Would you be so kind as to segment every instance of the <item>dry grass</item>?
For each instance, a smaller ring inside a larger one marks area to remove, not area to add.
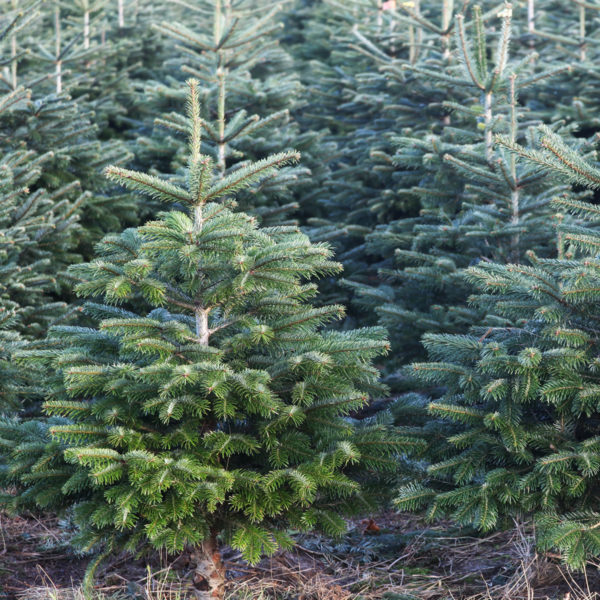
[[[102,586],[91,594],[85,592],[82,586],[78,585],[74,586],[57,587],[46,573],[46,580],[44,585],[32,587],[16,594],[16,600],[127,600],[133,598],[148,600],[184,600],[188,597],[184,585],[177,576],[172,577],[172,571],[168,568],[155,572],[148,568],[146,577],[142,581],[130,582],[124,581],[125,586],[118,586],[117,590],[112,589],[116,586]]]
[[[331,545],[315,536],[299,537],[299,546],[292,552],[280,553],[253,567],[244,562],[237,553],[230,550],[224,555],[229,577],[228,600],[600,600],[600,565],[590,565],[587,572],[576,575],[568,572],[553,556],[536,554],[533,542],[533,531],[518,524],[512,531],[494,534],[485,538],[448,536],[446,523],[436,528],[426,527],[416,519],[391,515],[378,515],[381,534],[372,536],[363,535],[360,523],[353,523],[349,536],[337,545]],[[158,555],[150,565],[122,556],[116,557],[101,569],[96,588],[91,598],[82,591],[80,584],[85,561],[77,558],[65,548],[61,529],[55,520],[23,519],[10,520],[0,514],[0,600],[184,600],[191,596],[185,583],[187,566],[185,554],[173,559]],[[399,546],[397,540],[403,536],[405,540]]]

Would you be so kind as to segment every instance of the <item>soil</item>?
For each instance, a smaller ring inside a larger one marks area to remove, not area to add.
[[[600,600],[600,568],[590,564],[585,574],[574,575],[564,569],[556,556],[534,553],[531,533],[526,526],[482,538],[447,523],[428,526],[417,517],[386,513],[349,523],[348,535],[334,542],[315,535],[296,535],[298,545],[293,551],[278,553],[255,566],[248,565],[231,548],[224,548],[223,555],[228,575],[230,597],[251,600],[255,598],[286,600],[565,600]],[[68,543],[72,533],[67,523],[51,516],[11,517],[0,512],[0,600],[58,600],[75,598],[74,590],[81,583],[89,557],[79,556]],[[105,597],[166,599],[171,597],[183,600],[187,595],[188,558],[186,553],[169,557],[157,553],[149,560],[134,560],[128,555],[112,556],[98,572],[96,587]]]
[[[89,559],[77,556],[68,545],[69,532],[61,527],[58,518],[46,516],[42,519],[34,516],[22,517],[10,517],[0,511],[0,599],[11,598],[29,587],[43,586],[51,580],[58,587],[65,587],[81,580]]]

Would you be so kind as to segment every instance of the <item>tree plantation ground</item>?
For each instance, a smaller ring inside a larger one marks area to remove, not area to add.
[[[467,531],[460,533],[447,522],[431,528],[413,517],[385,513],[378,516],[379,534],[364,535],[365,522],[350,521],[348,534],[333,542],[314,535],[300,536],[295,550],[265,559],[251,567],[229,548],[223,552],[230,577],[227,598],[237,599],[270,598],[304,598],[308,600],[345,600],[359,598],[419,599],[466,598],[477,600],[489,598],[594,598],[599,579],[591,570],[586,574],[572,574],[558,564],[555,557],[535,555],[531,531],[516,530],[496,533],[486,537]],[[62,524],[49,515],[42,521],[29,516],[3,521],[8,558],[2,578],[5,597],[40,599],[54,598],[69,599],[87,597],[80,587],[87,560],[76,555],[70,547]],[[133,561],[125,555],[117,555],[99,572],[92,598],[181,598],[187,589],[186,574],[189,568],[189,557],[184,553],[170,558],[157,554],[150,560]]]
[[[0,599],[288,599],[591,600],[600,594],[600,313],[598,106],[600,6],[596,1],[265,0],[0,0]]]

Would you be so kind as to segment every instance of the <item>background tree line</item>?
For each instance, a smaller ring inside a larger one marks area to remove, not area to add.
[[[377,500],[489,530],[534,517],[540,548],[556,548],[574,568],[600,552],[600,441],[598,212],[595,191],[600,184],[597,156],[600,4],[576,0],[495,2],[336,0],[50,1],[3,0],[2,5],[0,129],[0,471],[4,505],[15,510],[65,510],[79,523],[79,545],[105,554],[117,548],[196,547],[199,588],[222,594],[224,575],[216,550],[225,539],[252,560],[290,544],[289,529],[318,529],[334,535],[345,527],[339,512],[366,511]]]

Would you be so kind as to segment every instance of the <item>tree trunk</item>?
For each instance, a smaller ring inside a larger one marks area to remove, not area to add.
[[[123,28],[125,26],[124,19],[124,0],[118,0],[118,24],[119,28]]]
[[[203,541],[201,545],[197,547],[193,555],[195,562],[193,577],[193,582],[195,590],[195,595],[198,600],[223,600],[225,591],[226,573],[222,562],[216,534],[212,534],[209,538]]]
[[[84,49],[90,49],[90,11],[86,10],[84,14],[83,28],[84,42]]]
[[[56,93],[58,94],[62,93],[62,70],[61,47],[61,30],[60,9],[58,3],[55,8],[55,55],[56,59],[55,63]]]

